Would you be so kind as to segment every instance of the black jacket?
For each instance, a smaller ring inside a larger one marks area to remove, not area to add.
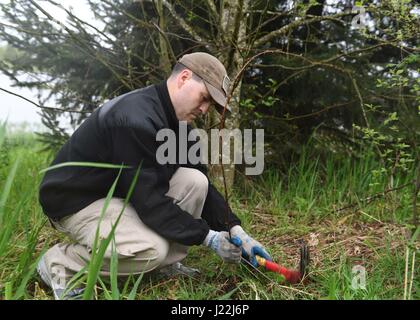
[[[210,228],[219,231],[227,229],[226,221],[231,227],[240,223],[239,219],[234,215],[219,192],[209,182],[209,190],[202,214],[202,219],[196,219],[173,203],[173,199],[165,195],[169,189],[169,180],[180,165],[160,165],[156,160],[156,151],[161,142],[156,142],[156,134],[160,129],[169,128],[178,134],[178,121],[165,82],[133,91],[115,98],[93,112],[73,134],[60,150],[51,165],[74,161],[110,163],[130,166],[130,169],[123,169],[119,178],[114,197],[125,198],[137,169],[141,163],[140,173],[130,201],[141,219],[146,225],[166,239],[186,245],[197,245],[202,243]],[[105,198],[112,184],[118,175],[119,169],[110,169],[74,166],[67,166],[46,172],[40,187],[39,200],[46,215],[53,220],[58,220],[63,217],[77,212],[98,199]],[[205,166],[181,165],[195,168],[206,174]]]

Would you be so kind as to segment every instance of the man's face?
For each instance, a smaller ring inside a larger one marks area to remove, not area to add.
[[[184,121],[191,122],[199,116],[206,114],[213,100],[212,99],[202,79],[196,76],[193,76],[192,72],[188,70],[185,70],[180,73],[177,84],[178,84],[176,97],[173,102],[176,114],[179,121]]]

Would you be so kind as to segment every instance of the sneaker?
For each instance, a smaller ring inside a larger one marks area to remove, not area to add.
[[[172,277],[182,275],[194,278],[194,277],[199,275],[200,271],[199,270],[194,268],[188,267],[179,262],[177,262],[172,264],[156,270],[156,272],[159,276],[168,277]]]
[[[75,288],[70,290],[66,290],[65,284],[65,279],[59,278],[59,274],[51,274],[48,269],[45,261],[45,257],[42,256],[37,266],[37,271],[41,278],[43,282],[49,286],[52,290],[54,295],[55,300],[69,300],[80,299],[84,291],[84,288]]]

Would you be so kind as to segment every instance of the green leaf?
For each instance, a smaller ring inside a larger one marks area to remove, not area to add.
[[[7,122],[6,121],[1,124],[0,125],[0,148],[1,148],[3,143],[6,136],[6,124]]]
[[[15,178],[16,173],[19,165],[21,161],[22,156],[20,153],[8,174],[5,185],[3,187],[0,198],[0,225],[2,225],[3,216],[5,212],[5,206],[11,190],[12,184]]]
[[[45,243],[43,248],[40,254],[36,260],[29,268],[29,269],[25,275],[22,279],[18,288],[17,289],[13,299],[16,300],[20,299],[24,295],[27,284],[33,275],[37,266],[39,261],[48,248],[47,247],[48,243]]]
[[[127,300],[134,300],[137,293],[138,287],[143,277],[144,273],[141,273],[137,280],[136,281],[131,291],[130,292],[129,297],[128,295]]]
[[[115,237],[113,237],[112,242],[112,249],[110,265],[110,273],[111,289],[112,299],[115,300],[120,300],[120,294],[118,286],[118,259],[115,242]]]
[[[119,165],[112,164],[106,163],[86,162],[64,162],[66,163],[61,163],[47,168],[40,171],[40,173],[44,173],[44,172],[64,167],[71,166],[94,167],[99,168],[119,169],[123,169],[132,168],[131,166]]]
[[[105,299],[108,300],[114,300],[110,292],[107,288],[106,286],[100,277],[98,277],[98,281],[101,286],[103,290],[104,296],[105,294]]]
[[[89,300],[93,298],[94,289],[101,267],[103,259],[106,249],[114,234],[115,228],[118,222],[121,215],[119,216],[117,220],[114,224],[108,237],[101,241],[98,249],[99,235],[100,225],[104,215],[109,205],[111,199],[113,195],[122,170],[121,168],[118,175],[114,181],[108,193],[103,206],[96,231],[94,242],[92,248],[91,258],[89,262],[87,284],[83,296],[83,300]]]
[[[99,236],[99,232],[100,222],[99,222],[95,237],[94,244],[92,248],[92,254],[91,259],[89,263],[87,285],[83,297],[84,300],[89,300],[93,298],[94,288],[102,266],[103,260],[106,250],[114,236],[116,228],[128,203],[137,182],[140,171],[141,163],[137,170],[129,188],[126,198],[125,198],[123,207],[118,217],[112,227],[110,232],[108,236],[100,242],[98,251],[96,250],[98,242]],[[122,171],[122,168],[121,168],[106,198],[101,214],[100,221],[101,221],[111,199],[116,187],[119,178]]]
[[[10,281],[5,283],[5,300],[12,300],[13,298],[13,283]]]
[[[239,288],[234,288],[234,289],[225,294],[224,295],[217,298],[219,300],[226,300],[230,299],[230,298],[238,289]]]

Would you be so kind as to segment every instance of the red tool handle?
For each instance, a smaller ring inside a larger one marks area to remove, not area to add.
[[[256,259],[257,257],[258,264],[263,266],[268,270],[278,273],[284,276],[286,281],[292,284],[294,284],[300,282],[301,278],[302,278],[300,272],[296,270],[290,270],[276,263],[267,260],[261,257],[257,256]]]

